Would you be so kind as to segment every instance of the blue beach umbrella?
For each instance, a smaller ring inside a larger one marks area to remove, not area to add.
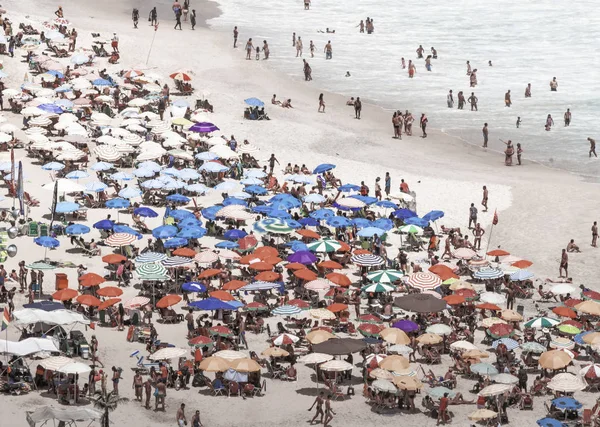
[[[445,216],[443,211],[435,210],[433,210],[424,215],[423,216],[422,218],[427,221],[435,221]]]
[[[207,151],[196,154],[194,157],[199,160],[206,161],[208,161],[215,160],[219,158],[215,153]]]
[[[390,201],[386,200],[382,200],[375,203],[375,206],[387,209],[397,209],[398,206],[394,203]]]
[[[74,104],[72,101],[65,99],[60,99],[53,102],[63,110],[69,110],[73,108]],[[71,90],[62,90],[63,92],[67,92]],[[71,89],[67,87],[62,89]],[[55,91],[60,92],[60,89]],[[61,88],[56,88],[59,89]]]
[[[207,231],[205,228],[201,227],[188,227],[178,232],[176,236],[178,238],[182,238],[189,239],[196,238],[194,239],[200,238],[206,235]]]
[[[393,212],[393,216],[399,219],[403,220],[409,218],[418,216],[417,215],[417,214],[411,210],[405,208],[401,208]]]
[[[233,310],[234,308],[226,302],[220,300],[216,298],[211,297],[201,300],[193,301],[188,304],[188,307],[198,310],[212,311],[217,310]]]
[[[88,226],[81,224],[74,224],[67,226],[65,232],[69,235],[79,235],[86,234],[90,232],[90,228]]]
[[[188,292],[195,292],[199,293],[206,292],[206,287],[202,284],[198,282],[187,282],[182,284],[182,290]]]
[[[93,225],[94,228],[102,230],[111,230],[114,226],[114,222],[110,220],[106,219],[98,221],[94,224]]]
[[[387,218],[381,218],[372,222],[371,226],[387,231],[391,230],[394,226],[393,222],[389,219]]]
[[[357,195],[353,195],[348,197],[353,198],[354,198],[361,201],[366,204],[369,205],[370,205],[377,202],[378,200],[377,198],[368,196]]]
[[[241,184],[249,186],[254,185],[259,185],[263,184],[263,181],[257,178],[252,177],[248,177],[241,180],[240,181]]]
[[[353,225],[355,225],[358,229],[372,226],[372,222],[364,218],[353,218],[351,221]]]
[[[404,223],[410,225],[414,225],[418,226],[422,228],[427,227],[428,223],[430,222],[426,220],[421,218],[415,217],[410,217],[405,219],[404,218]]]
[[[266,214],[273,210],[273,209],[271,206],[267,205],[262,205],[260,206],[256,206],[252,208],[252,211],[258,213],[262,213]]]
[[[42,236],[34,239],[34,242],[39,246],[41,246],[45,248],[55,248],[60,246],[60,242],[56,239],[48,236]]]
[[[130,234],[136,236],[140,240],[143,236],[140,232],[126,225],[115,225],[113,229],[114,233],[123,233]]]
[[[560,397],[552,400],[552,404],[557,408],[561,410],[578,410],[583,406],[580,402],[575,399],[571,397]]]
[[[148,160],[149,161],[144,161],[138,164],[137,167],[139,169],[149,169],[155,172],[159,172],[162,168],[158,163],[154,161]]]
[[[229,198],[223,200],[223,203],[222,201],[223,206],[237,205],[242,206],[247,206],[248,204],[245,200],[239,199],[233,197],[229,197]]]
[[[319,225],[319,221],[316,219],[309,217],[307,218],[302,218],[299,220],[297,221],[303,226],[315,226]]]
[[[107,200],[105,204],[107,208],[114,209],[119,209],[128,208],[131,204],[128,200],[120,198],[116,198],[108,200]]]
[[[143,217],[147,217],[151,218],[158,217],[158,213],[151,209],[152,208],[144,207],[141,207],[134,209],[134,215],[137,215]]]
[[[203,208],[201,212],[203,217],[214,221],[216,218],[216,213],[224,207],[221,205],[216,205],[204,209]]]
[[[375,227],[367,227],[358,231],[358,236],[361,237],[371,238],[375,236],[376,235],[380,237],[384,234],[385,234],[385,230]]]
[[[334,169],[336,166],[332,164],[320,164],[314,169],[313,174],[318,174]]]
[[[83,179],[89,177],[89,174],[86,172],[81,170],[77,170],[71,172],[64,176],[67,178],[70,179]]]
[[[342,216],[333,216],[335,217],[327,218],[326,220],[326,224],[332,227],[336,228],[347,227],[352,225],[351,221],[347,218]]]
[[[303,242],[298,240],[294,240],[289,242],[288,243],[287,241],[286,246],[288,246],[295,252],[305,251],[309,251],[309,249],[307,245]]]
[[[267,212],[267,216],[271,218],[287,219],[291,218],[291,215],[286,211],[282,210],[278,210],[272,209]]]
[[[171,210],[168,214],[168,216],[174,218],[174,219],[179,221],[190,218],[195,218],[194,214],[190,211],[185,210],[181,209],[174,209],[176,210]]]
[[[174,237],[167,240],[163,243],[165,248],[173,248],[185,246],[188,244],[188,239],[184,238],[176,237]]]
[[[243,190],[246,192],[251,194],[262,195],[267,194],[268,191],[263,187],[256,185],[250,185],[252,186],[248,186]]]
[[[216,248],[223,249],[234,249],[239,247],[239,245],[237,242],[227,241],[223,241],[216,244],[215,245]]]
[[[232,241],[236,241],[246,236],[247,236],[247,232],[243,231],[245,230],[231,229],[233,230],[229,230],[224,233],[224,238]]]
[[[76,203],[72,202],[59,202],[56,206],[56,212],[59,213],[67,213],[74,212],[80,209],[80,205]]]
[[[323,220],[329,218],[336,216],[335,215],[334,211],[330,209],[320,209],[315,211],[314,211],[309,214],[310,217],[319,220]]]
[[[114,166],[112,163],[104,162],[98,162],[90,167],[91,170],[98,171],[106,171],[114,168]]]
[[[201,227],[202,225],[202,221],[194,217],[190,217],[182,220],[177,223],[177,228],[182,229],[186,227]]]
[[[294,229],[298,229],[302,228],[302,224],[298,221],[288,218],[284,218],[285,222],[289,227]]]
[[[342,192],[347,192],[358,191],[360,190],[360,186],[352,184],[346,184],[339,186],[337,189]]]
[[[63,110],[58,106],[54,104],[41,104],[36,107],[46,112],[54,114],[62,114]]]
[[[180,194],[173,194],[166,197],[166,200],[173,202],[180,203],[189,203],[191,199],[190,199],[187,197]]]
[[[527,270],[522,269],[515,272],[510,275],[510,280],[513,281],[521,281],[529,279],[535,276],[534,275],[533,273]]]
[[[545,417],[547,418],[540,419],[535,422],[541,427],[566,427],[566,425],[560,421],[553,418]]]
[[[156,228],[152,230],[152,235],[156,238],[164,239],[169,238],[170,238],[176,235],[178,231],[176,227],[171,225],[164,225]]]
[[[93,85],[98,86],[111,86],[114,84],[108,80],[100,78],[98,78],[92,82]]]
[[[261,107],[265,105],[264,102],[257,98],[253,97],[245,100],[244,101],[247,105],[257,107]]]
[[[65,165],[61,163],[57,162],[51,162],[44,164],[42,167],[43,170],[50,170],[57,171],[61,170],[65,168]]]
[[[94,181],[86,184],[85,187],[87,192],[96,193],[98,193],[106,190],[108,187],[105,183],[98,181]]]
[[[118,172],[110,175],[110,178],[114,180],[126,181],[134,179],[135,177],[134,175],[126,172]]]

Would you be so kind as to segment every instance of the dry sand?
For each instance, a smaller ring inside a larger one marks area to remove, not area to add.
[[[309,168],[325,162],[336,164],[335,174],[345,182],[359,183],[363,179],[372,189],[376,178],[390,171],[394,192],[403,177],[417,194],[419,214],[438,208],[447,213],[440,223],[466,228],[470,202],[480,207],[482,185],[487,185],[490,191],[489,212],[480,214],[480,221],[488,233],[494,210],[498,211],[500,223],[494,229],[490,248],[499,246],[535,263],[531,269],[541,278],[557,276],[561,248],[573,237],[584,253],[570,255],[570,274],[576,282],[595,288],[598,275],[596,250],[589,247],[591,223],[598,217],[597,184],[584,182],[578,177],[527,162],[522,166],[504,167],[502,154],[487,152],[432,130],[426,140],[416,136],[399,141],[392,139],[391,117],[375,106],[364,104],[362,120],[355,120],[351,107],[345,106],[345,98],[326,93],[327,114],[317,114],[318,80],[309,83],[293,81],[270,70],[263,61],[245,61],[242,49],[232,50],[230,34],[219,34],[199,26],[193,33],[185,22],[183,31],[172,30],[172,15],[166,2],[159,7],[160,25],[148,64],[144,66],[154,32],[147,24],[147,2],[126,2],[81,0],[75,3],[62,2],[66,18],[72,21],[80,34],[78,47],[90,47],[92,31],[109,36],[114,31],[120,35],[121,64],[107,67],[112,72],[128,68],[140,68],[165,75],[181,69],[194,71],[195,98],[203,94],[215,105],[214,122],[228,135],[233,133],[238,141],[245,139],[262,148],[258,159],[264,161],[274,151],[282,164],[306,163]],[[299,382],[291,383],[268,380],[267,397],[246,400],[208,396],[194,389],[176,392],[169,390],[166,413],[145,410],[133,402],[120,406],[111,418],[115,425],[152,426],[175,424],[175,412],[181,402],[186,402],[189,419],[196,408],[200,409],[205,426],[247,425],[254,426],[305,425],[316,388],[309,369],[299,365]],[[347,401],[333,403],[337,415],[332,425],[396,425],[400,422],[430,426],[435,422],[422,415],[404,415],[382,416],[374,413],[361,396],[360,371],[358,367],[354,372],[358,395]],[[130,367],[135,363],[128,355],[142,346],[126,342],[125,333],[99,327],[96,332],[100,342],[100,355],[105,364],[124,367],[123,395],[132,398]],[[20,397],[1,397],[2,425],[18,427],[26,425],[24,411],[57,402],[51,397],[34,392]],[[37,24],[51,17],[60,1],[7,1],[2,3],[15,23],[28,19]],[[31,216],[38,219],[49,212],[51,193],[40,188],[51,177],[19,152],[16,157],[24,160],[27,178],[26,191],[42,201],[41,207],[32,210]],[[273,93],[293,100],[294,110],[267,106],[271,121],[252,122],[243,120],[244,99],[255,95],[267,102]],[[48,253],[52,259],[85,264],[89,271],[102,272],[102,261],[72,253],[67,239],[61,238],[61,247]],[[22,258],[28,263],[43,258],[43,250],[34,245],[31,238],[21,236],[15,240],[20,253],[5,264],[10,272]],[[22,52],[18,50],[15,59],[4,57],[4,69],[8,72],[7,87],[16,87],[21,83],[27,66],[20,61]],[[158,325],[159,336],[164,340],[185,348],[185,324],[171,326]],[[535,420],[544,416],[542,399],[537,398],[534,412],[509,411],[511,422],[533,425]],[[474,404],[452,407],[456,415],[454,425],[468,425],[466,415],[475,409]],[[259,352],[267,347],[264,335],[249,335],[250,348]],[[130,19],[131,7],[137,4],[141,17],[139,30],[134,30]],[[214,4],[195,6],[200,16],[213,16],[217,11]],[[106,216],[107,210],[90,211],[88,223],[92,223]],[[198,198],[205,207],[217,201],[219,194]],[[473,384],[472,380],[459,379],[459,391],[465,393]],[[588,406],[595,399],[590,393],[576,393]],[[443,366],[433,366],[435,373],[443,374],[450,360],[445,355]],[[76,271],[66,269],[71,287],[76,287]],[[53,287],[54,273],[46,273],[46,289]],[[136,289],[126,288],[123,300],[136,294]],[[531,303],[526,303],[526,315],[534,314]],[[8,336],[17,340],[15,328],[11,326]],[[241,30],[240,43],[251,37]],[[102,69],[108,65],[104,58],[97,62]],[[21,117],[11,117],[13,123],[20,124]],[[17,306],[25,302],[20,295]],[[7,199],[1,206],[11,206]],[[98,237],[94,231],[89,237]]]

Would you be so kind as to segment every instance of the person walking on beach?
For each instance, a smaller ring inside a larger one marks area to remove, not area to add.
[[[141,402],[143,398],[142,396],[143,380],[139,370],[137,370],[134,376],[132,386],[135,392],[135,396],[136,400]]]
[[[137,8],[133,8],[132,15],[132,19],[134,26],[135,29],[139,28],[138,27],[139,16],[139,12]]]
[[[488,199],[489,195],[487,187],[484,184],[483,188],[483,192],[482,201],[481,203],[484,208],[483,212],[487,212],[488,210]]]
[[[331,395],[328,395],[326,400],[325,403],[325,416],[323,424],[324,427],[327,427],[329,424],[333,419],[333,415],[337,414],[332,410],[331,405]]]
[[[252,38],[249,38],[248,42],[246,44],[246,60],[250,60],[251,59],[251,55],[253,51],[254,47],[253,48]]]
[[[157,11],[155,6],[153,9],[151,9],[149,16],[149,20],[151,23],[151,25],[155,26],[157,23]]]
[[[233,30],[233,40],[234,40],[233,44],[233,48],[237,48],[238,32],[238,28],[236,25]]]
[[[556,77],[553,77],[553,78],[549,85],[551,91],[557,91],[558,83]]]
[[[477,219],[478,211],[473,202],[471,205],[469,209],[469,221],[468,228],[470,229],[474,228],[471,225],[475,226],[477,223]]]
[[[568,274],[568,257],[567,250],[563,248],[560,262],[559,271],[559,277],[569,277]],[[564,276],[562,274],[563,268],[565,273]]]
[[[447,96],[447,104],[448,108],[453,108],[454,103],[453,92],[452,90],[449,90],[449,92]]]
[[[505,105],[506,107],[510,107],[512,104],[511,99],[510,90],[508,90],[505,95]]]
[[[545,130],[548,131],[550,131],[552,126],[554,125],[553,118],[552,120],[551,114],[548,114],[545,126]]]
[[[113,49],[113,53],[119,53],[118,45],[119,41],[119,38],[116,33],[113,33],[113,37],[111,41],[111,45]]]
[[[273,174],[275,163],[280,164],[278,160],[275,156],[275,154],[271,154],[270,158],[269,159],[270,174]]]
[[[147,409],[150,409],[150,400],[152,393],[152,382],[150,377],[148,377],[146,381],[143,383],[145,395],[145,403],[144,407]]]
[[[322,92],[319,96],[319,103],[318,112],[322,112],[325,113],[325,109],[324,96]]]
[[[420,119],[420,125],[422,132],[422,138],[426,138],[427,136],[426,129],[428,121],[427,117],[426,117],[425,113],[422,113],[422,115]]]
[[[303,69],[305,77],[305,81],[311,81],[312,79],[312,70],[310,66],[306,60],[304,58],[303,60]]]
[[[362,107],[362,102],[360,101],[360,97],[357,97],[354,104],[355,113],[355,117],[356,119],[360,119]]]
[[[389,172],[386,172],[384,184],[384,190],[386,194],[386,196],[389,196],[391,191],[391,178]]]
[[[487,148],[488,144],[489,131],[488,128],[488,123],[484,123],[484,126],[482,130],[483,138],[483,148]]]
[[[185,405],[186,404],[182,403],[176,414],[176,419],[179,427],[185,427],[187,424],[187,420],[185,414]]]
[[[525,98],[530,98],[532,94],[531,93],[531,83],[528,83],[528,84],[525,90]]]
[[[397,139],[401,139],[401,119],[402,115],[398,112],[394,112],[392,119],[392,122],[394,130],[394,136],[393,138]]]
[[[472,92],[470,97],[468,99],[469,104],[470,102],[471,107],[471,111],[478,111],[477,105],[478,99],[474,94],[474,92]]]
[[[466,100],[462,91],[459,91],[458,95],[457,93],[458,103],[458,109],[461,110],[463,109],[466,102]]]
[[[181,16],[182,14],[181,9],[178,9],[175,13],[176,23],[174,27],[174,29],[177,29],[178,26],[180,30],[182,30],[181,21]]]
[[[596,143],[594,139],[590,137],[588,137],[587,140],[588,140],[590,144],[589,156],[591,159],[592,155],[592,154],[596,157],[598,157],[596,153]]]
[[[473,246],[477,248],[477,250],[481,250],[481,241],[482,237],[485,233],[485,231],[481,226],[478,222],[472,232],[474,236],[474,241]]]
[[[297,40],[295,45],[296,47],[296,57],[302,57],[302,53],[303,45],[300,35]]]
[[[324,397],[324,392],[320,392],[320,393],[315,399],[312,405],[308,410],[310,412],[316,404],[316,412],[315,416],[311,419],[310,424],[312,425],[316,419],[320,416],[320,419],[319,424],[323,424],[324,413],[323,409]]]
[[[592,235],[592,241],[591,246],[593,247],[597,247],[598,231],[597,221],[594,221],[593,225],[591,229]]]
[[[188,0],[185,0],[183,6],[182,12],[183,16],[183,21],[186,22],[187,22],[187,18],[189,11],[189,4]]]
[[[330,39],[325,46],[324,51],[326,55],[326,60],[332,59],[332,47]]]
[[[269,54],[270,52],[268,44],[266,40],[263,40],[263,48],[262,48],[264,55],[264,60],[270,59],[269,58]]]
[[[517,149],[516,153],[517,155],[517,159],[518,165],[522,165],[521,160],[521,156],[523,151],[520,143],[517,143]]]
[[[190,19],[191,27],[192,30],[195,30],[196,22],[196,13],[195,9],[193,9],[190,15]]]
[[[564,114],[564,125],[565,127],[570,126],[571,118],[571,113],[569,107],[566,112]]]

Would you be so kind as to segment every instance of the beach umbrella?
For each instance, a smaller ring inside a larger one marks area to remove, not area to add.
[[[73,202],[58,202],[56,206],[55,211],[58,213],[67,213],[74,212],[80,209],[82,207],[78,204]]]
[[[281,219],[271,218],[266,218],[254,224],[254,229],[260,232],[276,234],[289,234],[294,231],[285,221]]]
[[[482,375],[496,375],[499,373],[497,369],[497,368],[490,364],[486,363],[478,363],[477,364],[473,364],[470,368],[471,372]]]
[[[526,342],[521,345],[521,349],[523,353],[527,353],[529,352],[537,354],[541,354],[547,350],[544,346],[536,342]]]
[[[498,396],[513,388],[513,386],[509,384],[492,384],[480,390],[479,395],[486,397]]]
[[[152,235],[156,238],[165,239],[170,238],[174,236],[178,233],[177,227],[170,225],[164,225],[156,228],[152,230]]]
[[[98,311],[106,310],[107,308],[115,305],[121,302],[121,299],[119,298],[111,298],[103,301],[98,307]]]
[[[317,240],[306,245],[311,251],[316,252],[335,252],[341,248],[341,244],[336,240]]]
[[[127,257],[124,256],[119,254],[109,254],[102,257],[102,261],[108,264],[120,264],[122,260],[123,261],[127,261]]]
[[[158,213],[151,209],[152,208],[144,207],[140,207],[135,209],[134,209],[133,213],[138,216],[145,217],[153,218],[158,217]]]
[[[153,263],[159,262],[167,258],[167,255],[163,253],[151,252],[147,252],[141,254],[135,258],[135,262],[140,264]]]
[[[557,350],[551,350],[543,353],[541,355],[538,362],[541,367],[545,369],[553,369],[551,370],[561,369],[567,366],[571,363],[572,359],[567,353]]]
[[[443,335],[448,335],[452,332],[452,328],[446,324],[438,323],[439,324],[434,324],[427,327],[426,330],[427,333],[430,333],[445,336]]]
[[[443,338],[439,335],[430,333],[426,333],[421,335],[416,339],[418,343],[425,345],[430,345],[437,344],[443,341]]]
[[[434,289],[440,286],[442,281],[439,277],[434,274],[427,272],[418,272],[410,275],[408,279],[408,284],[413,287],[417,289],[423,290]]]
[[[465,351],[473,350],[477,350],[477,347],[473,344],[467,341],[461,340],[460,341],[456,341],[450,344],[450,348],[454,350]]]
[[[368,293],[370,293],[391,292],[395,290],[395,287],[391,285],[383,283],[375,283],[368,285],[361,288],[361,292]]]
[[[83,275],[78,279],[79,281],[79,285],[85,287],[93,287],[98,286],[106,281],[103,277],[95,273],[90,272]]]
[[[220,130],[217,126],[211,123],[207,122],[200,122],[195,124],[188,129],[190,132],[205,133],[209,133]]]
[[[518,377],[515,376],[507,373],[501,373],[492,377],[492,379],[495,383],[504,384],[517,384],[519,381]]]
[[[314,211],[309,214],[310,217],[317,220],[325,220],[325,219],[334,217],[335,215],[334,211],[330,209],[320,209],[315,211]]]
[[[546,328],[551,328],[559,324],[561,322],[556,319],[548,317],[538,317],[528,321],[523,325],[527,328],[533,328],[537,329]]]
[[[127,233],[119,233],[117,232],[108,237],[104,242],[109,246],[116,247],[120,247],[130,245],[138,239],[138,236]]]
[[[193,301],[188,304],[188,307],[199,310],[211,311],[218,310],[234,310],[235,308],[227,302],[214,297],[210,297],[202,300]]]
[[[579,374],[580,376],[590,380],[596,380],[600,379],[600,364],[598,364],[594,363],[586,366],[579,370]]]
[[[172,294],[163,297],[156,303],[156,307],[159,308],[167,308],[177,304],[178,303],[182,300],[182,297],[178,295]]]
[[[107,208],[115,209],[119,209],[128,208],[131,204],[128,200],[119,198],[115,198],[113,199],[107,200],[105,204]]]
[[[71,300],[77,297],[78,293],[76,290],[72,289],[66,288],[53,293],[52,295],[52,299],[59,301],[64,301]]]
[[[298,314],[302,312],[303,311],[299,308],[295,306],[291,305],[285,305],[276,308],[272,310],[272,314],[277,315],[286,316]]]
[[[588,386],[586,382],[578,376],[570,373],[561,373],[554,376],[547,386],[550,389],[558,392],[567,393],[572,393],[578,391],[584,390]]]
[[[215,345],[211,338],[205,336],[199,335],[188,341],[188,345],[192,347],[197,347],[199,348],[204,347],[211,348]]]
[[[42,167],[42,169],[46,170],[50,170],[57,171],[61,170],[65,168],[65,165],[61,163],[57,162],[51,162],[44,164]]]
[[[140,265],[136,268],[135,272],[140,276],[140,278],[144,279],[144,277],[153,276],[167,276],[168,272],[164,266],[160,264],[153,262],[149,262]]]
[[[161,360],[176,359],[186,355],[188,352],[188,350],[180,348],[174,347],[166,347],[160,349],[149,355],[149,360]]]
[[[260,99],[252,97],[252,98],[245,99],[244,101],[247,105],[257,107],[261,107],[265,105]]]
[[[564,325],[560,325],[556,328],[561,332],[565,334],[574,335],[580,334],[581,330],[581,329],[576,327],[576,326],[565,324]]]
[[[79,295],[76,299],[76,301],[83,305],[89,306],[93,306],[98,307],[101,303],[101,301],[96,297],[92,295]]]
[[[427,394],[434,399],[437,400],[441,399],[445,395],[447,394],[450,398],[454,397],[456,395],[456,391],[450,389],[446,387],[440,386],[439,387],[435,387],[431,388],[427,391]]]
[[[81,224],[73,224],[68,226],[67,226],[65,230],[66,234],[71,235],[79,235],[86,234],[90,232],[90,228],[85,225]]]
[[[182,290],[188,292],[195,292],[199,293],[206,292],[206,287],[202,284],[198,282],[187,282],[182,284]]]
[[[381,257],[376,255],[368,254],[356,254],[352,256],[351,261],[356,265],[364,267],[372,267],[381,265],[385,263],[385,260]]]
[[[468,418],[473,421],[480,421],[489,420],[497,417],[498,416],[497,412],[487,409],[479,409],[469,414]]]
[[[481,268],[483,269],[477,271],[474,273],[474,277],[481,280],[491,280],[500,278],[504,276],[504,272],[502,270],[491,268]]]
[[[596,316],[600,316],[600,303],[596,302],[592,300],[587,300],[577,304],[574,308],[579,312]]]
[[[437,298],[429,294],[410,294],[394,299],[394,305],[406,311],[416,312],[420,313],[437,312],[444,310],[447,305],[445,301]]]
[[[536,421],[537,425],[541,427],[566,427],[566,425],[560,421],[553,418],[546,417],[546,418],[541,419]]]
[[[97,290],[96,293],[99,296],[113,298],[121,296],[123,293],[122,289],[113,286],[109,286]]]
[[[299,251],[292,254],[288,256],[287,261],[292,262],[294,262],[306,265],[314,263],[318,260],[316,256],[314,256],[312,252],[308,251]]]
[[[560,410],[579,410],[584,406],[580,402],[575,399],[571,397],[558,397],[551,401],[552,405]]]
[[[405,319],[394,322],[391,327],[401,330],[405,332],[412,332],[416,331],[420,328],[418,324],[412,321],[407,319]]]
[[[348,219],[344,217],[340,216],[336,216],[325,219],[326,223],[329,226],[336,228],[348,227],[352,225],[351,221]]]
[[[200,363],[199,369],[208,372],[223,372],[227,371],[230,367],[230,363],[226,360],[222,358],[214,356],[212,356],[203,359]]]
[[[385,341],[389,343],[406,345],[410,344],[410,339],[406,333],[399,328],[392,327],[394,328],[387,328],[383,329],[379,332],[379,336]]]
[[[142,193],[139,189],[131,187],[128,187],[123,189],[118,193],[119,197],[126,199],[130,199],[138,197],[140,197]]]
[[[369,272],[367,275],[367,279],[374,282],[383,283],[392,283],[397,281],[404,275],[403,272],[396,270],[376,270],[378,271]]]
[[[399,231],[403,233],[408,234],[422,235],[423,231],[424,230],[420,227],[415,225],[412,225],[408,224],[410,225],[405,225],[399,228]]]
[[[506,301],[506,297],[500,294],[492,292],[484,292],[480,294],[480,300],[485,303],[496,304],[496,305],[500,304],[504,304]]]

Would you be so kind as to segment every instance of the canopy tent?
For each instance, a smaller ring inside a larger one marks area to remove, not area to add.
[[[7,354],[22,357],[44,351],[54,353],[59,353],[60,351],[57,344],[53,338],[28,338],[22,341],[12,341],[0,340],[0,354]]]
[[[101,412],[90,408],[76,407],[60,408],[56,408],[48,406],[38,408],[36,411],[26,411],[26,418],[28,423],[31,427],[35,427],[37,423],[42,423],[39,425],[43,425],[50,420],[56,420],[67,424],[68,425],[74,425],[76,421],[84,422],[89,421],[100,420],[102,416]]]
[[[90,325],[90,321],[86,317],[79,313],[69,310],[62,310],[46,311],[38,309],[24,309],[22,310],[18,310],[13,313],[14,321],[15,326],[24,326],[34,324],[40,322],[51,325],[57,325],[64,326],[78,323],[86,325]]]

